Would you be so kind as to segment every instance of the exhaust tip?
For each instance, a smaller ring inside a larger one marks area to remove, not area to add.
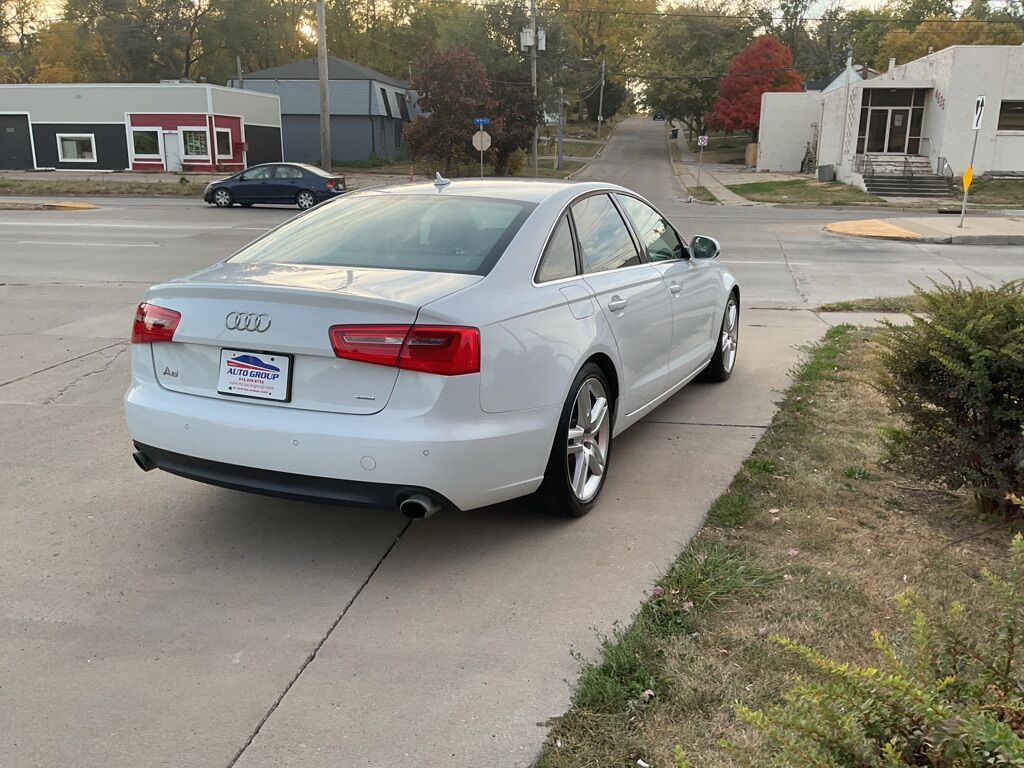
[[[399,504],[399,511],[407,518],[411,520],[417,520],[424,519],[439,511],[440,505],[432,499],[421,493],[414,493],[403,499]]]
[[[138,450],[132,453],[132,457],[139,468],[146,472],[156,469],[156,465],[145,453],[140,450]]]

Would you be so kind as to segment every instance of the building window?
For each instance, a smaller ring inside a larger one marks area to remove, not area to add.
[[[401,118],[404,122],[408,122],[411,120],[406,95],[400,92],[396,92],[396,97],[398,104]]]
[[[233,150],[231,132],[229,129],[222,129],[218,128],[216,131],[216,150],[218,159],[233,159]]]
[[[192,129],[181,129],[181,137],[183,156],[184,160],[210,160],[207,129],[203,128],[194,128]]]
[[[863,88],[857,144],[857,154],[918,154],[921,149],[925,93],[923,89]]]
[[[93,134],[56,134],[59,162],[96,162],[95,141]]]
[[[161,160],[162,158],[160,147],[160,134],[158,129],[132,129],[132,149],[133,159],[152,159]]]
[[[391,118],[393,115],[391,106],[388,94],[385,88],[381,87],[380,91],[384,106],[387,117]]]
[[[1024,131],[1024,101],[1008,101],[1004,100],[1001,103],[997,126],[997,130],[1002,131]]]

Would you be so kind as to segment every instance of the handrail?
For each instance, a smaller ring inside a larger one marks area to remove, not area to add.
[[[944,157],[939,157],[937,160],[937,174],[951,179],[955,177],[955,174],[948,160]]]
[[[904,155],[903,170],[903,176],[913,178],[914,174],[912,162],[911,164],[909,155]]]

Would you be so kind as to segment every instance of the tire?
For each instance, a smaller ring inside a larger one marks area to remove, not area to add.
[[[301,190],[296,195],[296,205],[302,210],[307,210],[315,206],[317,202],[314,194],[307,190]]]
[[[561,412],[543,482],[535,495],[535,500],[542,509],[551,514],[562,517],[580,517],[588,513],[595,505],[603,488],[610,464],[615,402],[609,394],[611,390],[603,370],[593,362],[587,362],[575,377],[567,400]],[[579,408],[585,401],[589,414],[581,418]],[[603,401],[603,410],[594,422],[594,413]],[[590,459],[581,464],[586,456]]]
[[[709,364],[700,375],[697,380],[707,382],[723,382],[729,379],[734,371],[738,352],[739,330],[739,315],[740,311],[739,300],[735,292],[731,292],[724,312],[717,345],[715,351]]]
[[[234,203],[232,194],[228,189],[216,189],[212,197],[216,206],[224,208],[231,207]]]

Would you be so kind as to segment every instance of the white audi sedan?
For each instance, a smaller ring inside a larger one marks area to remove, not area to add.
[[[687,242],[664,216],[638,194],[610,184],[519,181],[442,180],[353,193],[299,215],[207,270],[148,289],[132,330],[132,384],[126,396],[126,415],[138,465],[229,488],[288,498],[395,509],[414,519],[445,509],[470,509],[528,495],[555,514],[580,517],[594,507],[609,473],[614,438],[698,376],[715,382],[728,379],[736,364],[740,295],[734,277],[716,260],[720,244],[700,235]]]

